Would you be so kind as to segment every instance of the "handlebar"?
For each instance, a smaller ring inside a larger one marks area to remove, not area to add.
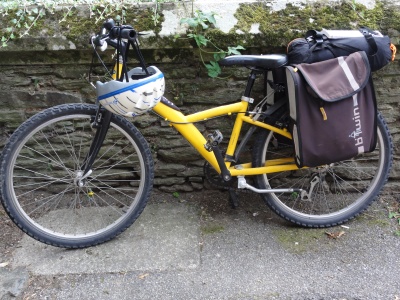
[[[115,24],[114,19],[108,19],[103,25],[99,34],[92,36],[91,41],[94,48],[94,53],[98,54],[96,49],[99,45],[101,51],[106,50],[108,45],[112,46],[117,51],[115,67],[115,74],[119,74],[116,79],[123,81],[124,76],[128,82],[128,74],[126,65],[128,58],[128,51],[131,46],[134,50],[135,48],[136,55],[140,65],[146,73],[148,75],[149,75],[144,58],[140,50],[138,41],[137,40],[137,33],[132,26]]]
[[[134,30],[132,26],[124,26],[118,27],[116,26],[112,28],[109,33],[109,37],[112,39],[119,38],[119,37],[125,39],[136,39],[137,35],[136,31]]]
[[[128,25],[124,25],[120,26],[116,25],[113,19],[109,19],[104,22],[101,31],[98,35],[92,37],[92,41],[95,46],[99,46],[105,49],[107,46],[107,41],[114,40],[119,38],[126,39],[133,41],[137,38],[137,32],[133,28],[133,27]],[[109,44],[113,46],[114,42]]]

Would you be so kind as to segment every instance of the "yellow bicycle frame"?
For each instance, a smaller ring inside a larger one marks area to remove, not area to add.
[[[191,114],[185,116],[180,112],[160,102],[152,109],[167,121],[203,156],[215,169],[219,174],[221,171],[214,153],[206,150],[204,146],[207,142],[205,138],[193,123],[225,115],[237,114],[236,118],[227,149],[226,154],[233,157],[242,128],[243,122],[270,130],[287,138],[292,139],[291,135],[287,130],[283,130],[265,123],[257,121],[246,115],[248,104],[247,100],[243,100],[233,104],[225,105]],[[230,161],[225,162],[227,168],[232,176],[258,175],[261,174],[286,171],[298,169],[294,162],[293,158],[267,160],[265,166],[254,168],[248,163],[232,166]]]
[[[213,151],[207,151],[204,146],[207,142],[205,138],[193,123],[198,122],[217,117],[228,115],[237,114],[233,129],[230,138],[226,154],[233,157],[242,128],[243,122],[269,130],[288,138],[292,139],[291,135],[287,130],[283,130],[265,123],[257,121],[246,115],[248,107],[248,101],[242,98],[241,102],[225,105],[191,114],[186,116],[180,112],[160,102],[152,109],[167,121],[203,156],[218,173],[221,173],[216,157]],[[281,158],[281,159],[266,160],[265,166],[253,168],[251,163],[246,163],[232,166],[230,161],[225,161],[225,164],[231,176],[236,176],[257,175],[294,170],[298,169],[293,158]],[[114,66],[113,79],[119,78],[122,74],[123,62],[117,61]]]
[[[112,79],[115,80],[121,77],[123,67],[123,63],[121,62],[117,62],[114,67],[112,75]]]

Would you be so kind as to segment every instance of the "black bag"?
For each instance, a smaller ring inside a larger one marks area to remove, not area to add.
[[[290,110],[290,116],[293,122],[291,130],[294,144],[296,164],[300,167],[306,166],[313,167],[349,159],[361,153],[374,151],[376,145],[377,123],[377,112],[375,94],[371,80],[369,63],[365,52],[357,52],[345,57],[341,57],[312,64],[300,64],[295,67],[290,66],[286,67],[287,86]]]
[[[288,46],[288,54],[289,64],[312,63],[326,60],[341,56],[347,56],[352,53],[364,50],[367,54],[371,69],[373,71],[379,70],[394,59],[395,51],[395,47],[391,44],[389,36],[382,36],[379,32],[371,30],[367,28],[362,28],[358,31],[337,31],[340,35],[340,32],[346,33],[350,32],[357,33],[361,37],[344,37],[332,36],[328,33],[335,31],[324,30],[320,32],[313,30],[308,31],[305,38],[294,39]]]

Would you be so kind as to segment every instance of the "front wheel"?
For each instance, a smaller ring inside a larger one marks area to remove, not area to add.
[[[377,146],[373,152],[360,155],[348,160],[313,168],[308,168],[284,172],[260,175],[256,176],[256,184],[260,189],[275,188],[289,188],[302,189],[303,193],[283,193],[261,194],[267,205],[280,216],[299,225],[309,227],[323,227],[334,226],[345,222],[353,218],[365,210],[378,195],[388,178],[392,161],[392,143],[388,128],[382,116],[378,113]],[[262,130],[256,140],[253,151],[253,166],[263,166],[267,160],[288,157],[294,157],[294,149],[291,141],[281,137],[270,131]]]
[[[13,221],[26,233],[39,241],[56,246],[70,248],[79,248],[91,246],[110,240],[130,226],[142,212],[149,197],[153,181],[153,160],[147,143],[139,131],[129,122],[121,117],[113,115],[105,140],[92,166],[90,175],[84,178],[82,167],[95,133],[91,126],[97,107],[93,105],[79,104],[69,104],[46,109],[25,122],[16,130],[3,150],[0,167],[0,192],[3,206]]]

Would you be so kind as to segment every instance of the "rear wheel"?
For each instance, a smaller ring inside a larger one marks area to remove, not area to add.
[[[267,205],[278,214],[284,218],[301,226],[314,227],[325,227],[337,225],[355,217],[368,207],[377,196],[386,182],[390,171],[392,160],[392,143],[388,128],[382,116],[378,113],[377,148],[371,153],[366,153],[345,161],[318,167],[278,173],[266,174],[256,176],[256,184],[260,189],[275,188],[291,188],[302,189],[303,193],[283,193],[261,194]],[[253,165],[258,166],[265,165],[265,160],[288,157],[294,157],[294,150],[290,140],[284,139],[269,131],[261,131],[256,140],[253,152]]]
[[[147,143],[139,131],[124,118],[113,115],[106,138],[98,155],[92,166],[92,172],[87,178],[83,178],[82,166],[96,131],[91,128],[91,118],[95,115],[97,107],[93,105],[71,104],[50,108],[36,115],[24,123],[16,130],[3,150],[1,162],[0,189],[3,205],[11,218],[22,230],[39,241],[56,246],[71,248],[80,248],[95,245],[109,240],[125,230],[136,220],[146,205],[153,184],[153,160]]]

